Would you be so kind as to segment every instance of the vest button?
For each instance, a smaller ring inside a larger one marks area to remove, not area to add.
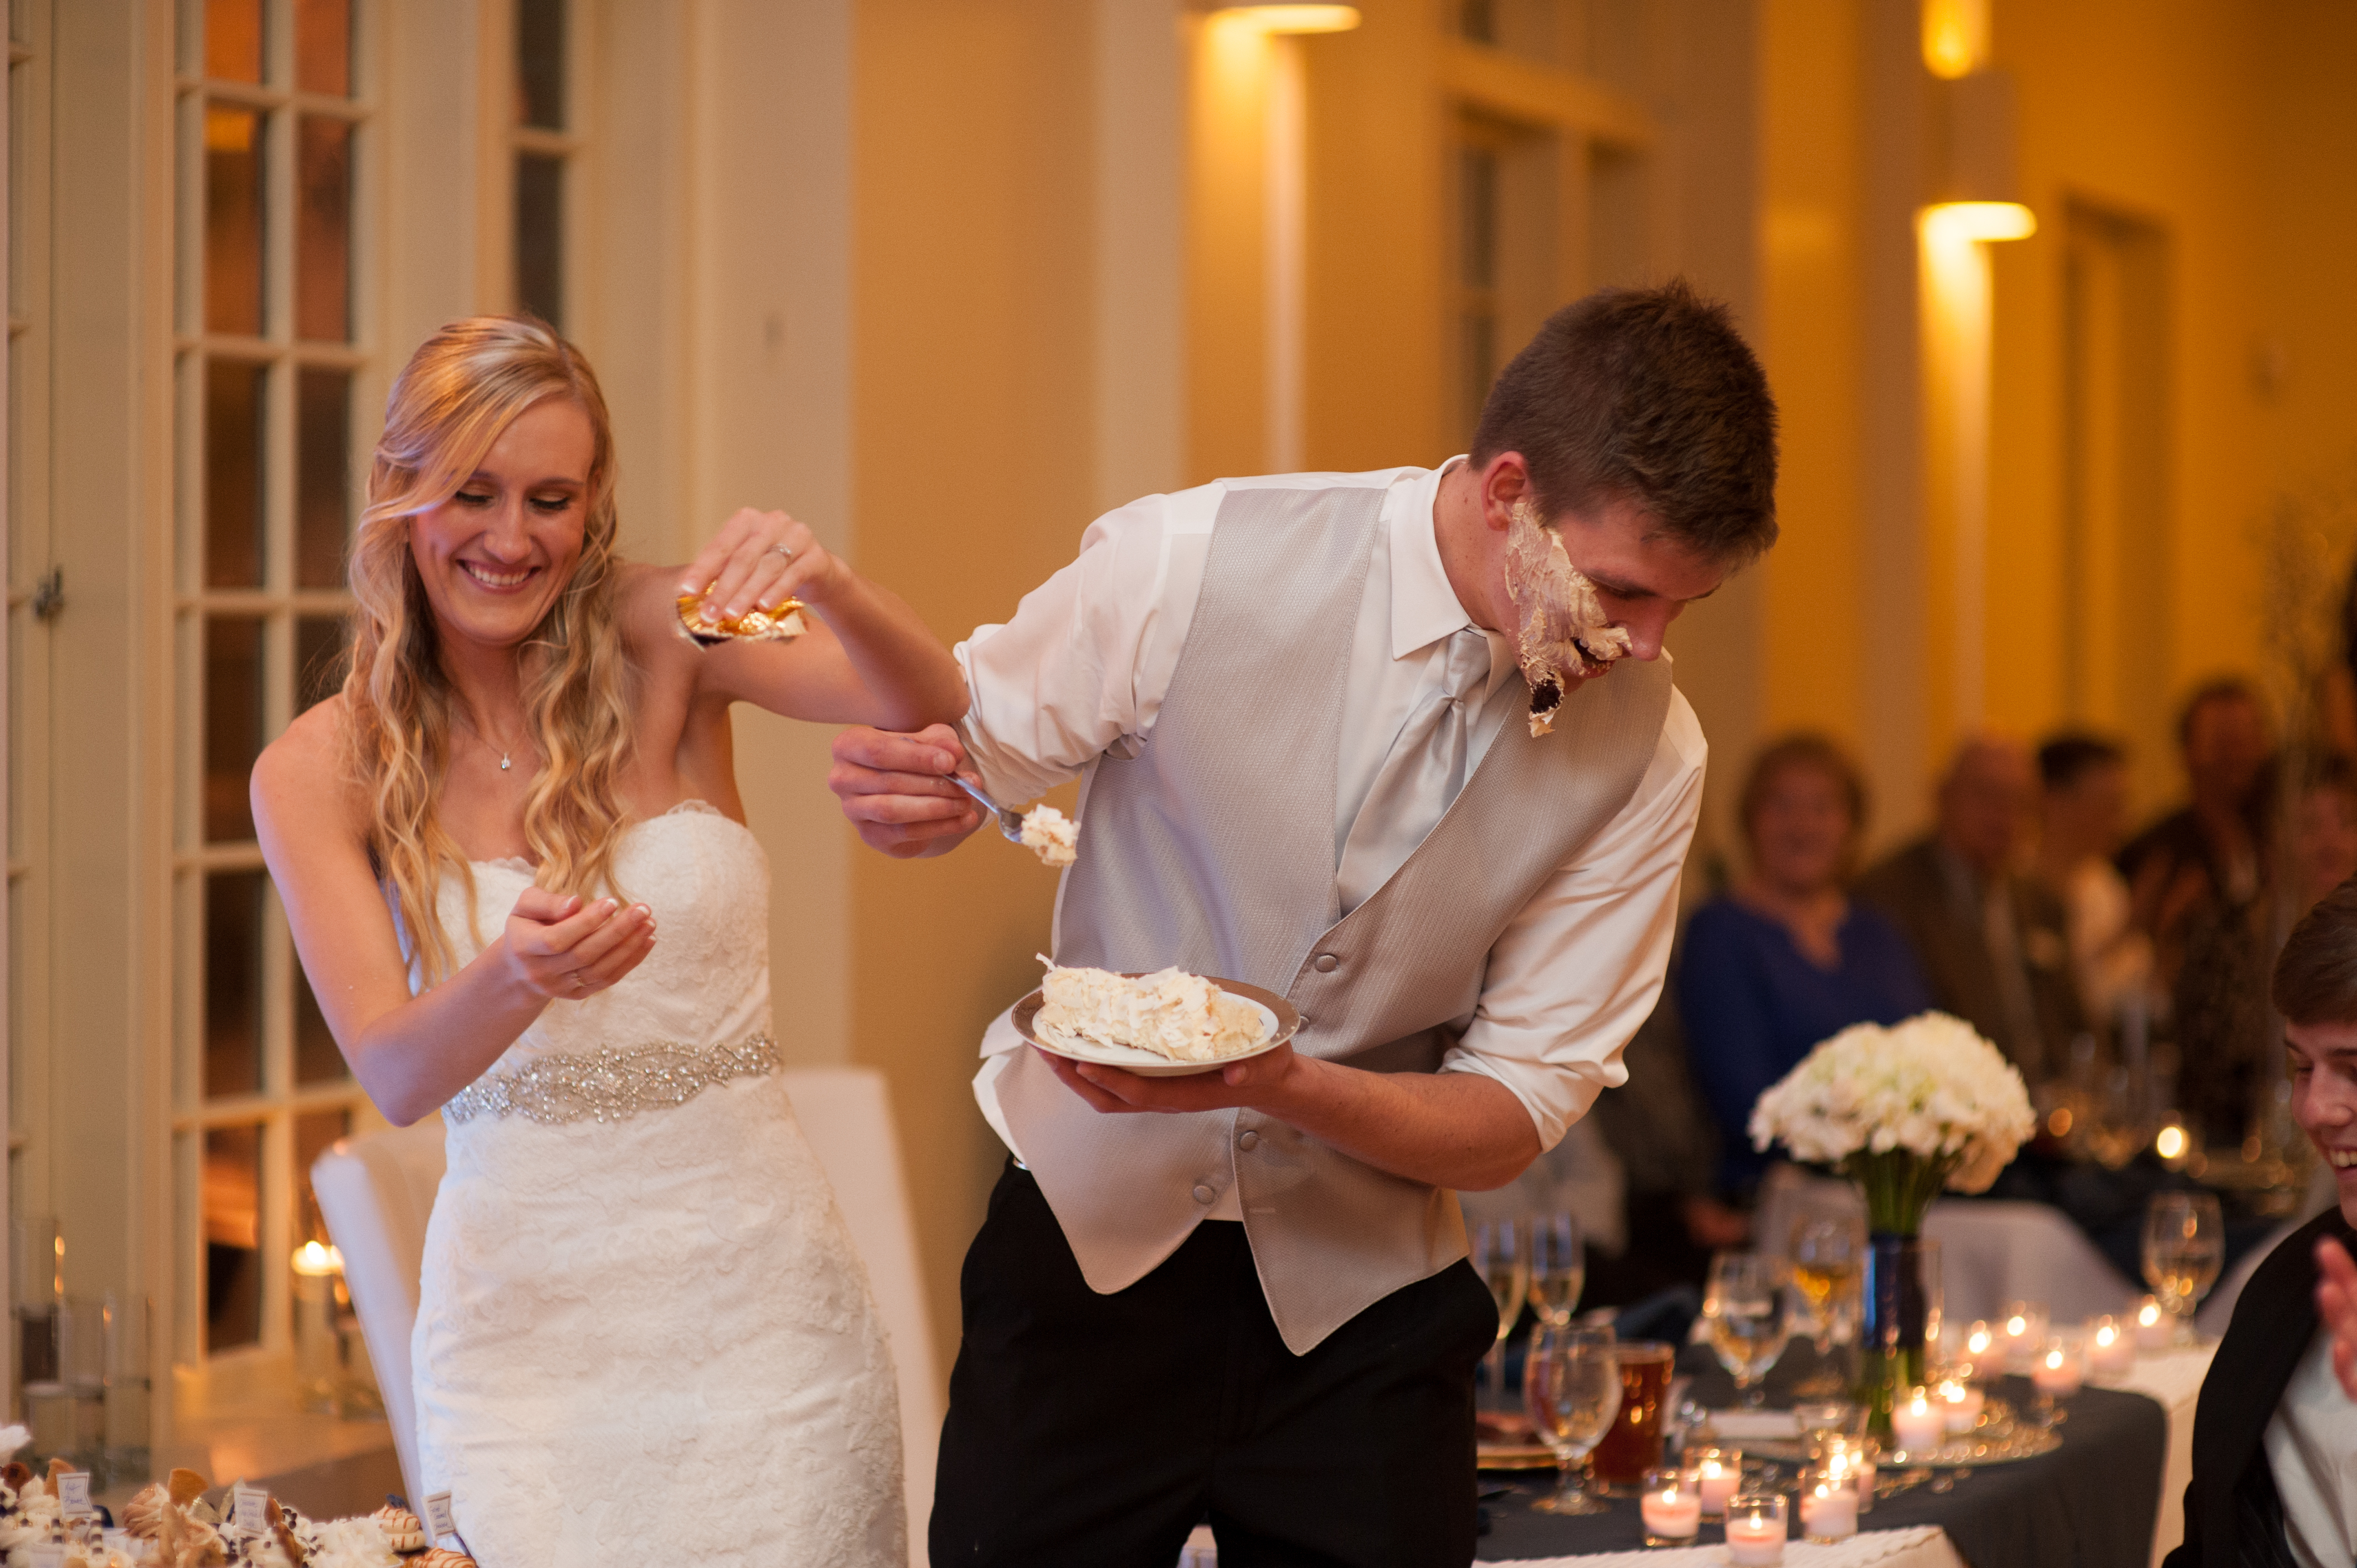
[[[1214,1201],[1217,1195],[1212,1187],[1204,1184],[1197,1184],[1192,1189],[1192,1196],[1199,1204],[1208,1205]]]
[[[1340,960],[1333,953],[1321,953],[1315,958],[1313,966],[1317,972],[1323,973],[1331,973],[1340,967]]]
[[[1260,1141],[1258,1133],[1254,1131],[1247,1130],[1239,1134],[1238,1144],[1241,1149],[1250,1151],[1255,1148]]]

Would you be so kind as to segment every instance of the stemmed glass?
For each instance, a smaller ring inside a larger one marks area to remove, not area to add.
[[[1794,1389],[1798,1394],[1819,1394],[1842,1392],[1846,1382],[1831,1363],[1835,1330],[1840,1316],[1848,1312],[1852,1289],[1858,1277],[1863,1238],[1859,1225],[1852,1215],[1820,1212],[1803,1215],[1794,1225],[1791,1241],[1792,1278],[1807,1304],[1814,1331],[1814,1348],[1821,1370]]]
[[[1720,1362],[1734,1379],[1740,1406],[1759,1408],[1766,1400],[1762,1380],[1782,1353],[1791,1332],[1779,1285],[1777,1262],[1765,1254],[1749,1251],[1722,1251],[1712,1256],[1704,1306],[1711,1345]]]
[[[2224,1243],[2222,1215],[2218,1197],[2208,1192],[2171,1191],[2156,1194],[2149,1201],[2142,1240],[2142,1269],[2145,1279],[2177,1323],[2174,1342],[2180,1347],[2195,1343],[2192,1316],[2200,1301],[2214,1284],[2222,1268]]]
[[[1489,1289],[1500,1317],[1495,1338],[1483,1361],[1487,1384],[1499,1409],[1504,1409],[1504,1343],[1519,1316],[1522,1306],[1529,1294],[1531,1281],[1529,1228],[1525,1219],[1484,1219],[1470,1228],[1470,1261]]]
[[[1530,1421],[1555,1456],[1561,1478],[1557,1491],[1532,1505],[1534,1511],[1561,1515],[1589,1515],[1609,1511],[1609,1505],[1587,1495],[1581,1486],[1587,1457],[1611,1428],[1621,1401],[1622,1379],[1613,1330],[1608,1326],[1541,1326],[1533,1336],[1523,1375],[1525,1406]]]
[[[1534,1313],[1544,1326],[1560,1328],[1570,1324],[1585,1283],[1584,1241],[1577,1218],[1569,1212],[1533,1216],[1529,1223],[1529,1302]]]

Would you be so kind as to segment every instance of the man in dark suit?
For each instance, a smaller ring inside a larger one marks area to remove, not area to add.
[[[2310,1568],[2357,1563],[2357,1269],[2348,1250],[2357,1242],[2357,880],[2326,897],[2294,929],[2276,968],[2272,1000],[2286,1020],[2297,1119],[2336,1178],[2340,1203],[2282,1243],[2248,1281],[2205,1380],[2196,1412],[2192,1477],[2185,1499],[2185,1538],[2164,1568]]]
[[[2064,1070],[2070,1042],[2084,1026],[2069,961],[2065,912],[2058,897],[2015,867],[2033,788],[2030,759],[2017,742],[1979,736],[1961,746],[1939,787],[1935,830],[1870,868],[1857,883],[1855,894],[1899,924],[1921,961],[1937,1007],[1964,1018],[2001,1048],[2033,1088]]]

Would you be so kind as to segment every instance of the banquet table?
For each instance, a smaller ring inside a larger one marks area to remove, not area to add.
[[[1870,1534],[1936,1528],[1957,1558],[1975,1568],[2150,1568],[2172,1443],[2170,1413],[2158,1400],[2131,1389],[2090,1387],[2062,1402],[2068,1414],[2060,1448],[2040,1457],[1966,1471],[1943,1494],[1927,1482],[1879,1500],[1861,1522]],[[1481,1562],[1532,1563],[1629,1551],[1641,1547],[1642,1530],[1634,1499],[1615,1500],[1609,1514],[1563,1520],[1530,1511],[1529,1503],[1544,1492],[1545,1477],[1496,1476],[1484,1481],[1512,1483],[1515,1489],[1486,1503],[1490,1528],[1476,1551]],[[1683,1369],[1695,1372],[1692,1396],[1716,1409],[1731,1403],[1731,1386],[1717,1369],[1699,1369],[1690,1349]],[[2033,1395],[2025,1380],[2008,1378],[1996,1380],[1992,1391],[2025,1408]],[[1789,1404],[1788,1386],[1798,1372],[1781,1366],[1769,1380],[1770,1404]],[[1934,1555],[1889,1559],[1910,1563],[1943,1561]],[[1647,1562],[1671,1561],[1660,1552],[1648,1552]],[[1705,1527],[1706,1544],[1717,1534],[1715,1527]],[[2184,1381],[2183,1369],[2171,1374],[2172,1385]]]

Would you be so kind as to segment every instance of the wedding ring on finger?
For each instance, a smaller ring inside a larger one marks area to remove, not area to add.
[[[789,564],[794,558],[796,552],[780,542],[770,547],[770,552],[780,554]]]

